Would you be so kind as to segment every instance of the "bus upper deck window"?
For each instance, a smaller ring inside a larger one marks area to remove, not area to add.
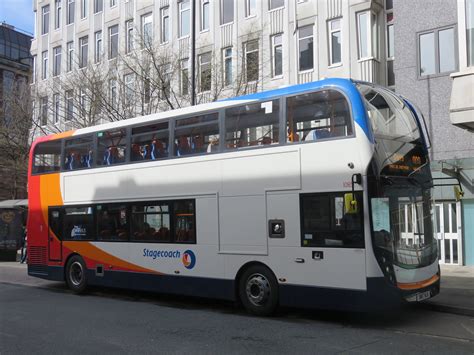
[[[65,154],[63,162],[63,170],[73,170],[85,168],[91,168],[94,162],[93,159],[93,140],[92,136],[87,136],[66,140],[65,145]]]
[[[287,99],[287,142],[291,143],[295,142],[310,141],[349,136],[353,134],[349,105],[343,94],[334,90],[325,90],[316,92],[297,95]]]
[[[124,128],[118,128],[120,129],[111,130],[103,132],[98,132],[98,144],[97,165],[103,165],[103,166],[119,164],[125,162],[125,153],[127,144],[126,139],[126,132]]]
[[[55,172],[60,170],[61,144],[61,140],[54,140],[52,141],[43,143],[39,143],[36,147],[34,151],[33,167],[32,172],[35,173],[42,173]]]

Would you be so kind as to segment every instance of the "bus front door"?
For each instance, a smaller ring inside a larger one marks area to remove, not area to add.
[[[50,208],[49,213],[49,218],[48,241],[48,253],[50,261],[62,261],[62,243],[60,238],[61,234],[61,212],[59,208]]]

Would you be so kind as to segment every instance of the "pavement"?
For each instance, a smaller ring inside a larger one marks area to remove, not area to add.
[[[441,265],[441,289],[439,294],[431,299],[424,301],[422,306],[435,311],[467,316],[474,317],[474,266],[463,266]],[[19,285],[40,287],[50,287],[58,283],[57,282],[31,277],[26,274],[26,264],[21,264],[17,262],[0,262],[0,281]],[[18,272],[8,272],[8,269],[16,269]],[[25,272],[19,272],[23,268]]]
[[[440,265],[441,269],[441,289],[439,294],[435,297],[424,302],[424,306],[433,310],[450,313],[474,317],[474,266],[464,266]]]

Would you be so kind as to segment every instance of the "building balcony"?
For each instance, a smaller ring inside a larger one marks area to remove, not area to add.
[[[474,68],[468,68],[468,70],[461,72],[450,74],[453,80],[450,104],[450,119],[452,124],[461,128],[474,132]]]

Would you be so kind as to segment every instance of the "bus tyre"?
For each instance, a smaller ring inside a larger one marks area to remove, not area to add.
[[[83,260],[80,256],[76,255],[71,257],[68,262],[66,268],[66,282],[69,288],[75,293],[79,294],[84,292],[86,288],[87,284],[86,275],[86,268],[85,264]]]
[[[240,299],[246,310],[254,315],[267,316],[273,314],[278,305],[278,283],[273,273],[266,267],[258,265],[254,265],[245,270],[239,280],[239,293]]]

